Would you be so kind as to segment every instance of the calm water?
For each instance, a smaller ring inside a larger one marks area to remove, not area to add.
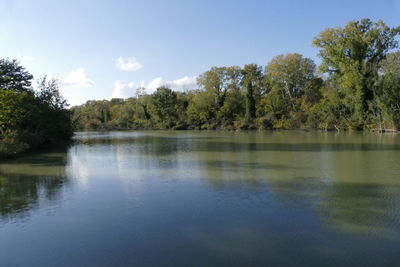
[[[58,153],[36,154],[10,161],[0,162],[0,266],[400,266],[400,136],[388,135],[287,132],[257,133],[199,132],[113,132],[109,133],[77,133],[77,143],[66,152]]]

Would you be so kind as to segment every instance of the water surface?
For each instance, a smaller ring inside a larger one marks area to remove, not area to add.
[[[0,266],[355,266],[400,266],[400,136],[388,135],[299,132],[232,133],[228,132],[160,132],[96,132],[76,134],[77,143],[64,152],[35,154],[12,160],[0,162]]]

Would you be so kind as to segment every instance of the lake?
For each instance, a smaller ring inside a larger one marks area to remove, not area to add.
[[[290,131],[284,132],[197,132],[150,131],[146,132],[76,132],[76,143],[66,151],[35,154],[0,162],[0,266],[356,266],[400,266],[400,136],[391,134],[335,133]]]

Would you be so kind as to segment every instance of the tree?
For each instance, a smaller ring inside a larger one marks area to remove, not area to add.
[[[38,90],[35,96],[35,103],[36,111],[32,110],[30,111],[35,116],[29,129],[35,133],[35,138],[39,140],[38,142],[40,146],[46,145],[51,146],[56,145],[63,141],[67,141],[71,138],[73,134],[70,115],[70,111],[67,109],[68,105],[65,99],[61,95],[59,91],[59,82],[55,79],[49,79],[45,76],[38,80]]]
[[[287,94],[290,99],[294,99],[302,94],[305,86],[308,82],[314,78],[316,70],[316,66],[314,62],[309,58],[305,58],[301,55],[296,53],[292,53],[294,54],[280,55],[272,59],[268,64],[265,69],[265,73],[267,78],[271,84],[273,88],[281,89]]]
[[[47,76],[44,76],[38,80],[38,90],[36,94],[37,98],[41,101],[46,104],[50,107],[54,109],[59,110],[64,109],[68,107],[67,101],[64,99],[60,93],[59,82],[56,78],[48,79]]]
[[[387,53],[398,46],[398,42],[395,38],[400,32],[400,27],[394,28],[389,28],[383,21],[373,22],[368,19],[363,19],[359,21],[352,21],[342,28],[329,28],[320,33],[313,41],[313,45],[320,48],[319,56],[321,57],[322,63],[319,68],[321,72],[329,74],[331,79],[335,82],[337,88],[344,96],[343,100],[345,105],[351,110],[351,118],[356,129],[363,126],[368,108],[368,102],[372,100],[374,96],[374,86],[378,78],[378,72],[380,63],[385,59]]]
[[[383,60],[381,65],[382,67],[383,77],[380,85],[381,90],[378,94],[378,96],[381,100],[385,111],[388,115],[392,121],[395,129],[400,129],[400,51],[392,53],[388,54],[385,60]]]
[[[321,90],[323,89],[324,85],[324,81],[322,78],[316,77],[308,82],[305,86],[304,88],[304,92],[302,96],[302,104],[301,102],[302,107],[301,107],[303,111],[307,111],[307,109],[316,104],[322,99],[323,95]]]
[[[260,115],[265,116],[268,120],[272,120],[273,128],[297,128],[305,121],[303,112],[301,110],[301,97],[315,78],[316,66],[312,60],[299,54],[293,53],[292,54],[280,55],[272,59],[265,68],[265,81],[270,89],[268,93],[262,102],[263,106],[263,110]]]
[[[46,146],[51,146],[70,141],[73,133],[70,117],[70,112],[66,109],[67,104],[60,94],[57,80],[49,80],[45,77],[39,80],[38,87],[38,91],[35,92],[30,88],[32,76],[22,67],[18,65],[17,61],[0,60],[0,82],[3,90],[0,90],[0,157],[12,155],[31,149],[40,148]]]
[[[33,76],[22,67],[17,60],[0,59],[0,129],[5,130],[18,130],[24,128],[29,121],[28,117],[30,108],[33,101],[33,94],[30,87]]]
[[[0,59],[0,89],[7,90],[11,90],[16,92],[29,91],[32,89],[30,88],[33,77],[29,72],[25,70],[25,68],[21,66],[17,60]]]
[[[216,124],[216,109],[217,109],[215,101],[215,96],[209,91],[197,90],[192,92],[189,104],[187,110],[188,121],[189,125],[193,128],[215,128]]]
[[[261,92],[261,89],[263,81],[263,75],[261,66],[254,64],[248,64],[243,67],[242,73],[243,77],[242,80],[242,84],[245,89],[246,93],[246,119],[249,121],[253,120],[256,116],[256,105],[259,100]]]
[[[176,106],[177,104],[177,96],[175,92],[170,89],[166,87],[159,87],[156,91],[152,96],[152,106],[154,114],[158,118],[158,122],[164,127],[170,128],[174,126],[176,122],[177,118]]]
[[[0,90],[0,136],[1,134],[1,130],[4,131],[8,129],[12,129],[17,130],[23,129],[30,120],[29,114],[31,113],[29,109],[33,107],[32,106],[33,99],[31,95],[26,92],[19,93],[7,90]]]
[[[215,102],[217,106],[217,112],[223,106],[228,90],[239,90],[239,85],[241,77],[241,72],[240,68],[236,66],[231,67],[214,67],[209,70],[201,75],[198,79],[198,83],[201,88],[207,91],[213,92],[211,93],[215,95]]]
[[[317,73],[315,62],[297,53],[275,56],[267,65],[264,72],[255,64],[247,64],[242,69],[236,66],[228,67],[213,67],[199,76],[198,81],[199,89],[183,93],[174,92],[167,88],[161,88],[151,95],[145,95],[143,89],[139,89],[137,94],[133,99],[114,101],[91,101],[78,108],[74,108],[74,117],[79,127],[101,129],[123,128],[130,129],[168,128],[179,129],[278,129],[315,128],[329,130],[366,129],[375,129],[400,128],[400,51],[392,52],[397,46],[396,39],[400,31],[400,27],[390,28],[380,21],[375,23],[366,19],[359,21],[352,21],[342,28],[328,29],[320,33],[314,40],[314,45],[318,47],[322,63],[318,69],[323,73]]]

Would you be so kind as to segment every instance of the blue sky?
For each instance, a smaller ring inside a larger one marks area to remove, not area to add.
[[[0,0],[0,57],[17,58],[36,78],[44,75],[55,76],[61,81],[63,94],[72,105],[80,104],[90,99],[102,99],[133,96],[138,86],[146,86],[149,93],[161,84],[167,84],[177,90],[184,90],[193,87],[197,76],[213,66],[243,65],[249,63],[264,65],[276,55],[294,52],[300,53],[313,59],[318,63],[317,50],[311,46],[312,38],[325,28],[343,26],[346,22],[366,17],[376,20],[382,19],[391,27],[400,25],[400,1],[349,1],[267,1],[203,0],[195,1],[159,0],[133,1],[55,0]]]

